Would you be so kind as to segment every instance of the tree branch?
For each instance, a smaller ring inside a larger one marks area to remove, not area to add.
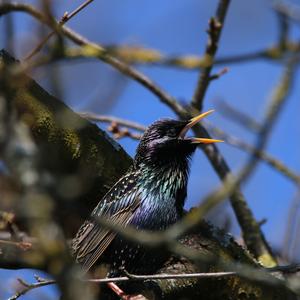
[[[86,0],[85,2],[80,5],[74,10],[71,13],[65,12],[65,14],[64,14],[59,22],[60,25],[62,26],[75,16],[87,6],[95,0]],[[25,57],[25,60],[29,60],[30,59],[39,52],[42,48],[47,42],[55,33],[55,31],[52,31]]]
[[[216,16],[210,19],[209,23],[209,27],[208,31],[209,37],[206,48],[205,57],[207,57],[210,62],[208,66],[201,70],[197,85],[191,104],[192,106],[200,111],[202,111],[204,97],[210,81],[210,74],[213,67],[214,61],[218,46],[219,41],[224,24],[225,19],[230,0],[220,0],[217,9]]]

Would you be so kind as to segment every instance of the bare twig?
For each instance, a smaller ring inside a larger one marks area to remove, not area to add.
[[[119,282],[134,281],[157,280],[170,280],[168,279],[178,280],[188,278],[199,278],[197,279],[206,278],[221,278],[233,276],[239,276],[239,271],[230,271],[228,272],[221,272],[199,273],[166,274],[142,275],[138,275],[130,274],[126,272],[126,276],[109,278],[91,279],[87,279],[83,281],[87,282],[92,283],[104,284],[112,282],[118,283]],[[253,268],[250,278],[254,280],[266,282],[270,284],[274,284],[278,280],[272,280],[272,278],[267,276],[264,272],[267,271],[272,274],[272,273],[293,274],[299,272],[300,266],[296,264],[296,265],[279,266],[263,270]],[[36,283],[29,283],[18,277],[18,281],[23,287],[21,290],[7,300],[14,300],[25,294],[31,290],[36,289],[40,287],[49,285],[56,284],[56,280],[51,280],[45,279],[35,275]],[[259,275],[255,276],[255,273]]]
[[[22,242],[24,241],[19,242],[3,240],[0,240],[0,245],[2,244],[15,246],[25,251],[31,248],[32,246],[33,245],[29,242]]]
[[[140,124],[134,122],[111,116],[107,116],[99,115],[91,113],[80,113],[81,116],[91,121],[101,122],[105,122],[110,123],[110,126],[106,129],[109,131],[113,134],[114,138],[119,139],[124,137],[128,137],[133,139],[136,140],[140,140],[142,134],[138,133],[130,132],[129,128],[136,130],[140,132],[144,132],[146,129],[146,127]],[[124,127],[122,127],[118,126],[120,125]]]
[[[224,24],[225,19],[230,0],[220,0],[217,9],[216,16],[210,19],[209,23],[209,27],[208,31],[209,37],[206,48],[205,56],[209,58],[210,63],[207,67],[203,68],[200,74],[197,85],[191,104],[195,108],[200,110],[198,111],[202,111],[202,105],[205,94],[209,84],[210,79],[210,75],[217,50],[219,41]]]
[[[59,22],[60,25],[62,26],[75,16],[94,0],[87,0],[70,13],[66,12],[64,14]],[[47,42],[55,33],[55,31],[52,31],[30,52],[24,59],[24,60],[28,60],[38,53]]]
[[[114,122],[120,125],[136,130],[140,132],[144,132],[145,131],[147,127],[139,123],[127,120],[113,116],[103,115],[96,114],[87,112],[82,112],[84,113],[79,113],[79,115],[91,121],[101,122],[105,122],[110,123]]]
[[[210,81],[218,79],[222,76],[226,74],[227,73],[229,69],[226,67],[222,69],[218,72],[210,76],[209,79]]]
[[[118,123],[116,122],[110,122],[112,123],[108,126],[107,130],[112,133],[114,138],[116,139],[120,139],[124,137],[127,137],[131,138],[135,140],[140,140],[141,136],[141,134],[134,133],[129,130],[128,128],[120,127]]]
[[[37,280],[37,282],[32,284],[28,283],[22,279],[20,278],[18,278],[18,282],[24,287],[22,289],[8,299],[9,300],[15,300],[24,295],[31,290],[44,286],[45,286],[57,283],[56,282],[55,280]]]
[[[111,278],[97,279],[89,279],[85,281],[89,282],[100,283],[115,282],[134,281],[155,280],[181,279],[188,278],[219,278],[237,275],[237,272],[223,272],[205,273],[201,273],[179,274],[165,274],[143,275],[137,275],[126,273],[127,276]]]

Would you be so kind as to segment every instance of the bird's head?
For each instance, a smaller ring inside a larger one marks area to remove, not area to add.
[[[195,150],[198,144],[206,144],[218,142],[223,142],[220,140],[204,138],[186,137],[187,131],[202,119],[214,111],[212,110],[209,111],[201,114],[187,121],[167,119],[162,119],[155,122],[149,126],[142,137],[138,147],[135,159],[136,163],[156,164],[162,164],[167,161],[172,162],[178,162],[178,160],[187,160]]]

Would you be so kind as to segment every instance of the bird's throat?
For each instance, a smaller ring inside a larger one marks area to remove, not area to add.
[[[173,161],[168,164],[156,165],[147,165],[141,166],[141,179],[144,183],[144,185],[149,193],[157,196],[154,197],[154,201],[159,201],[169,205],[171,200],[177,206],[183,206],[186,195],[187,185],[189,170],[189,166],[188,161],[183,161],[179,162]]]

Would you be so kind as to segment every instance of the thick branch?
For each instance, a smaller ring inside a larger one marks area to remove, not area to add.
[[[20,117],[29,127],[42,156],[46,158],[41,161],[42,165],[53,180],[53,189],[56,196],[56,204],[57,218],[62,224],[65,232],[68,236],[72,236],[82,222],[101,198],[114,183],[127,169],[131,163],[131,159],[123,149],[103,131],[75,113],[62,102],[49,94],[34,81],[24,74],[12,80],[12,84],[16,90],[12,103]],[[10,65],[16,63],[6,52],[0,51],[0,62]]]

